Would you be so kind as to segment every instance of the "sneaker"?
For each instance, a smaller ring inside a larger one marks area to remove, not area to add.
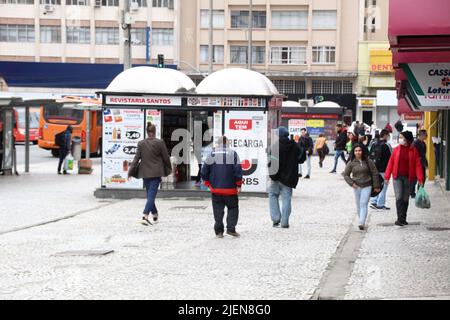
[[[310,179],[310,177],[311,176],[307,175],[303,178],[306,179]]]
[[[416,195],[414,192],[412,195],[411,193],[411,198],[414,199],[415,199]]]
[[[381,209],[384,210],[390,210],[390,208],[385,206],[382,206]]]
[[[403,224],[401,222],[397,221],[396,220],[394,224],[398,226],[403,226]]]
[[[335,172],[337,171],[334,170],[330,171],[330,173],[337,173]]]
[[[281,225],[281,228],[289,228],[289,225]]]
[[[59,171],[56,173],[59,175],[63,174]]]
[[[224,237],[223,233],[217,233],[216,236],[218,238],[224,238]]]
[[[149,226],[153,224],[146,218],[144,216],[141,221],[141,224],[145,226]]]
[[[234,237],[238,237],[241,235],[235,231],[227,230],[227,234],[232,236]]]
[[[320,168],[324,167],[323,166],[323,164],[321,163],[319,163]]]
[[[298,177],[301,178],[302,176],[302,174],[298,174]]]
[[[406,221],[400,222],[404,225],[408,225],[410,224]]]
[[[359,230],[364,230],[364,225],[360,225],[358,226]]]
[[[273,227],[279,227],[280,226],[280,222],[273,222]]]
[[[379,208],[376,204],[372,204],[371,202],[370,207],[371,208],[377,210],[382,208],[380,206]]]
[[[153,220],[155,222],[159,221],[158,220],[158,214],[152,214]]]
[[[69,174],[67,171],[63,171],[64,176],[65,175],[69,175]]]

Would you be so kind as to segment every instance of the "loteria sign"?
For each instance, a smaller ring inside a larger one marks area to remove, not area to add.
[[[116,105],[125,106],[129,105],[140,106],[181,106],[181,97],[151,96],[114,96],[110,95],[106,97],[106,105]]]

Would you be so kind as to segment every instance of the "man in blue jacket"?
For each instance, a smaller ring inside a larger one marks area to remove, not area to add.
[[[242,182],[242,170],[239,158],[236,152],[227,147],[227,138],[223,136],[219,138],[218,145],[207,158],[201,170],[201,175],[205,185],[209,187],[212,195],[212,201],[215,223],[214,228],[217,238],[223,238],[224,228],[223,220],[224,216],[224,208],[227,207],[227,234],[236,237],[241,236],[236,231],[236,227],[238,220],[239,211],[238,202],[238,194],[240,193]]]

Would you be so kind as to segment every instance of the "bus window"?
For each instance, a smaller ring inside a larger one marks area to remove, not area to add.
[[[49,123],[62,123],[67,124],[76,125],[80,124],[83,120],[84,112],[80,110],[65,108],[61,108],[60,106],[54,105],[49,105],[44,108],[44,120]]]

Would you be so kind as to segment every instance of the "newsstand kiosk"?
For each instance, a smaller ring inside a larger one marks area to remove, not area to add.
[[[271,138],[271,130],[277,128],[281,120],[281,109],[283,97],[279,95],[272,83],[264,76],[256,72],[243,69],[227,69],[216,72],[204,79],[197,88],[191,80],[181,72],[170,69],[161,69],[149,67],[137,67],[125,71],[116,77],[105,91],[99,92],[102,96],[103,116],[103,143],[101,188],[96,190],[95,195],[100,198],[145,198],[142,180],[138,179],[127,180],[127,172],[136,152],[138,142],[146,137],[145,126],[149,121],[157,127],[157,137],[164,141],[171,157],[173,172],[169,177],[164,178],[158,195],[162,197],[197,197],[206,195],[210,192],[200,183],[198,174],[201,163],[221,135],[227,136],[230,147],[238,153],[244,173],[242,191],[250,196],[267,196],[268,180],[267,153]]]

